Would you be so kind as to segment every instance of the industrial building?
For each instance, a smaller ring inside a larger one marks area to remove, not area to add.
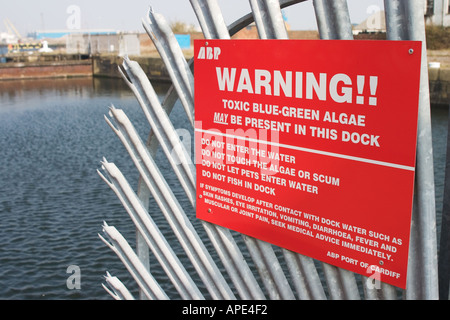
[[[127,33],[105,34],[77,33],[72,33],[66,36],[66,53],[71,54],[101,54],[105,53],[119,55],[119,56],[130,55],[140,55],[140,41],[138,33]]]
[[[430,24],[438,26],[442,26],[446,27],[450,26],[450,0],[426,0],[425,16],[427,24]]]

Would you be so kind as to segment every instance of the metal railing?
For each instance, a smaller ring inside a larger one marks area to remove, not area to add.
[[[416,179],[408,270],[407,289],[403,292],[389,284],[374,285],[372,279],[356,274],[247,236],[234,233],[222,227],[201,221],[202,230],[197,230],[181,205],[154,160],[157,148],[161,147],[194,211],[196,198],[195,188],[196,176],[195,165],[169,118],[175,102],[179,99],[186,113],[187,122],[194,126],[194,81],[191,61],[187,62],[165,18],[151,10],[142,23],[163,59],[173,83],[164,100],[160,102],[150,82],[138,63],[125,58],[120,72],[137,99],[152,129],[146,142],[142,141],[123,110],[112,107],[106,120],[128,151],[140,174],[139,184],[136,193],[117,167],[104,158],[99,174],[117,195],[137,229],[136,253],[114,227],[104,224],[102,240],[117,254],[137,283],[140,289],[140,299],[169,299],[149,270],[149,249],[182,299],[396,299],[402,297],[408,299],[438,299],[437,252],[434,183],[426,47],[423,47],[419,113]],[[287,39],[288,35],[282,16],[281,9],[304,1],[250,0],[252,12],[227,27],[216,0],[190,0],[192,6],[206,39],[228,39],[238,31],[254,21],[261,39]],[[387,35],[388,40],[416,40],[425,41],[424,6],[421,0],[385,0]],[[354,39],[346,0],[313,0],[320,39]],[[198,276],[195,281],[179,259],[152,217],[160,212],[148,212],[149,196],[154,198]],[[107,273],[106,281],[111,289],[105,288],[115,299],[133,299],[132,295],[118,279]],[[205,241],[215,249],[206,249]],[[200,232],[210,239],[201,239]]]

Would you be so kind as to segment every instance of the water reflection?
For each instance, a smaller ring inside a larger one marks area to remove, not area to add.
[[[82,77],[84,78],[56,79],[28,80],[22,80],[0,81],[0,98],[2,102],[0,108],[4,108],[14,106],[28,107],[23,103],[15,104],[18,102],[32,98],[36,99],[39,97],[69,97],[90,98],[98,96],[112,96],[122,98],[132,97],[133,94],[127,84],[121,79],[98,78],[88,77]],[[156,92],[164,93],[170,84],[164,83],[155,83],[153,85]],[[36,107],[30,103],[29,107]]]
[[[36,95],[41,96],[49,94],[59,95],[58,96],[70,94],[74,92],[92,91],[93,85],[93,78],[89,77],[84,78],[60,79],[44,79],[36,81],[37,80],[20,80],[0,81],[0,98],[5,99],[13,99],[31,95]]]

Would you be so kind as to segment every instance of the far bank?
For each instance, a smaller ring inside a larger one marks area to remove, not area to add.
[[[60,54],[20,55],[3,56],[0,65],[0,80],[28,80],[48,78],[98,77],[109,78],[116,78],[120,79],[121,75],[118,69],[122,64],[123,58],[116,55],[110,55],[106,54],[90,56],[75,54]],[[430,50],[428,55],[429,67],[429,78],[430,96],[431,104],[448,107],[450,103],[450,52],[447,50]],[[156,52],[150,52],[145,55],[131,56],[130,59],[138,62],[141,67],[151,81],[170,83],[171,81],[170,76],[162,60]],[[192,59],[192,50],[184,50],[186,60]]]

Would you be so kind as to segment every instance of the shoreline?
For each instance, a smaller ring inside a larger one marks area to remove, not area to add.
[[[17,80],[30,80],[47,79],[70,78],[88,77],[109,78],[122,78],[117,68],[122,64],[123,58],[113,55],[97,55],[90,57],[78,55],[53,54],[49,55],[29,56],[21,55],[9,57],[13,62],[0,63],[0,81]],[[439,62],[441,67],[428,67],[429,79],[430,101],[433,106],[439,106],[448,107],[450,103],[450,64],[446,62],[450,59],[446,54],[447,50],[442,54],[431,51],[428,57],[428,62]],[[171,82],[170,76],[161,58],[154,54],[129,57],[138,63],[151,81],[158,81],[167,83]],[[191,57],[187,54],[186,59]]]

